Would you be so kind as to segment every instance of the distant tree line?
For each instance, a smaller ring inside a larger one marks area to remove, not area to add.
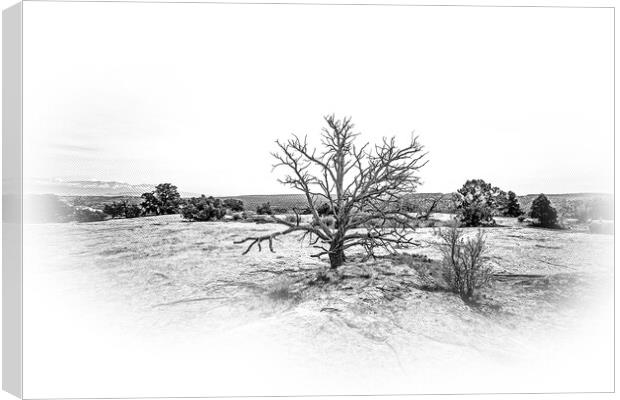
[[[491,226],[496,225],[495,216],[509,217],[516,217],[523,221],[526,213],[522,210],[516,194],[512,191],[506,192],[481,179],[467,180],[455,195],[455,201],[458,218],[461,224],[468,227]],[[540,194],[532,203],[528,216],[533,219],[532,225],[548,228],[559,228],[558,213],[544,194]]]

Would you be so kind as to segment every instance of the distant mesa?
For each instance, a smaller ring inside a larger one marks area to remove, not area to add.
[[[53,194],[61,196],[140,196],[142,193],[154,191],[156,184],[138,184],[134,185],[128,183],[113,181],[83,180],[69,180],[51,179],[49,180],[33,180],[25,185],[26,192],[32,194]],[[190,196],[195,196],[195,193],[185,193],[181,192],[181,195],[185,197]]]

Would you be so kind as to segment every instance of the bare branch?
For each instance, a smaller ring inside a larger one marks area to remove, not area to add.
[[[357,246],[363,247],[368,254],[374,256],[375,248],[385,248],[391,251],[398,247],[416,244],[407,234],[417,227],[418,219],[402,210],[402,197],[414,192],[419,184],[418,172],[426,163],[426,154],[416,136],[412,135],[410,142],[402,148],[398,146],[394,137],[384,139],[373,147],[367,143],[357,147],[354,142],[360,134],[355,132],[350,116],[339,120],[333,115],[324,116],[326,126],[321,132],[320,151],[309,146],[307,136],[301,138],[295,135],[285,142],[275,141],[279,151],[273,154],[276,161],[274,168],[282,167],[288,172],[279,182],[304,193],[313,220],[308,224],[303,224],[295,208],[295,223],[272,216],[272,222],[287,226],[286,230],[261,236],[247,238],[238,243],[251,242],[244,255],[256,244],[260,248],[261,242],[268,241],[273,252],[273,238],[296,231],[303,231],[302,240],[309,239],[311,245],[321,251],[312,257],[329,256],[332,267],[336,267],[345,261],[344,250]],[[329,224],[319,215],[318,206],[327,202],[334,214],[334,224]],[[438,202],[439,198],[428,212],[428,216]]]

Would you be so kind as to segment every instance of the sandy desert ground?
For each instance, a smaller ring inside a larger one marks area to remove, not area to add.
[[[577,231],[558,231],[526,227],[511,219],[499,219],[503,227],[485,229],[497,275],[477,308],[466,305],[452,292],[424,290],[421,275],[408,264],[386,258],[365,261],[354,255],[342,270],[343,280],[322,284],[313,278],[327,263],[308,257],[313,252],[293,234],[279,239],[274,253],[253,251],[243,257],[244,247],[232,242],[245,236],[282,229],[276,225],[238,222],[188,223],[174,215],[90,223],[34,224],[25,227],[26,255],[24,277],[25,379],[35,381],[36,392],[26,395],[65,396],[165,395],[186,396],[233,395],[431,393],[477,392],[600,391],[612,390],[613,338],[613,236]],[[412,232],[420,245],[407,251],[440,260],[432,227]],[[74,382],[68,394],[66,380]]]

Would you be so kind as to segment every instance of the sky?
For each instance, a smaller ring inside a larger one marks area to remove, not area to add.
[[[480,178],[517,193],[613,192],[613,9],[267,5],[26,2],[24,8],[24,179],[78,179],[127,182],[132,184],[172,182],[182,191],[215,195],[270,194],[291,192],[276,181],[282,173],[272,169],[275,139],[287,139],[293,133],[307,136],[312,143],[318,141],[324,115],[351,116],[362,141],[374,143],[384,136],[396,136],[403,145],[414,131],[428,152],[428,163],[421,171],[421,192],[449,192],[458,189],[467,179]]]

